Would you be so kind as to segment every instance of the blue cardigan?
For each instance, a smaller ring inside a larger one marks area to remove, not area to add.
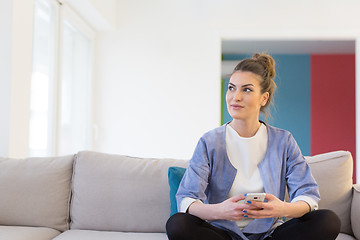
[[[206,133],[200,138],[180,185],[176,196],[178,208],[183,198],[189,197],[194,199],[198,199],[205,203],[213,204],[222,202],[226,199],[231,188],[237,172],[229,160],[226,149],[225,134],[226,124]],[[318,187],[302,154],[293,136],[287,131],[266,125],[268,134],[268,144],[264,159],[258,165],[263,182],[265,192],[272,194],[283,201],[285,197],[286,185],[288,188],[289,196],[291,200],[300,195],[309,197],[318,202],[320,198]],[[243,233],[264,233],[268,231],[277,219],[267,218],[265,219],[256,219],[250,223],[241,231],[238,227],[235,221],[221,220],[210,221],[211,224],[225,230],[230,231],[235,239],[247,239]]]

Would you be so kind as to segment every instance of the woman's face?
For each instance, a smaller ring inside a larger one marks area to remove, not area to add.
[[[245,72],[239,71],[234,73],[233,73],[230,79],[226,96],[227,108],[230,115],[233,119],[246,120],[258,120],[261,107],[265,105],[269,97],[269,92],[261,93],[260,80],[259,76],[250,72]]]

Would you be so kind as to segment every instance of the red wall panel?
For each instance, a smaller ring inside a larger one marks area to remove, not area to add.
[[[351,152],[354,160],[354,183],[356,178],[355,173],[356,152],[355,111],[355,54],[347,54],[345,55],[312,55],[311,58],[311,154],[313,155],[336,150],[346,150]]]

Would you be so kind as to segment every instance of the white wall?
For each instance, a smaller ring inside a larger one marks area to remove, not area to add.
[[[0,110],[1,114],[0,121],[0,156],[7,156],[8,154],[9,127],[10,113],[10,84],[11,72],[10,68],[11,56],[11,51],[12,29],[11,31],[12,23],[12,1],[5,1],[1,4],[0,13],[0,31],[2,34],[0,40],[0,51],[1,55],[0,60]]]
[[[95,145],[97,150],[106,152],[126,154],[135,156],[189,158],[199,137],[206,131],[219,125],[220,119],[220,84],[218,80],[220,75],[220,40],[205,24],[198,22],[196,14],[187,14],[187,4],[180,3],[174,6],[166,2],[128,1],[122,1],[119,7],[119,27],[117,31],[98,36],[98,43],[96,65],[96,90],[95,121],[99,127],[99,135]]]
[[[30,96],[30,91],[32,68],[32,49],[33,15],[33,0],[29,0],[25,1],[21,0],[12,0],[13,11],[12,12],[12,32],[11,55],[11,60],[9,61],[11,65],[10,103],[9,144],[8,157],[27,157],[28,153],[29,131]]]
[[[3,1],[0,10],[0,29],[1,33],[0,44],[0,108],[1,113],[0,122],[0,156],[21,157],[26,157],[28,152],[28,144],[30,96],[29,97],[32,65],[32,33],[33,11],[33,0],[11,0]]]
[[[356,58],[355,60],[356,64],[355,68],[356,74],[356,105],[355,103],[356,109],[356,150],[357,154],[356,159],[356,183],[360,183],[360,37],[358,37],[356,43],[356,54],[355,52]]]
[[[116,26],[117,22],[117,6],[120,1],[116,0],[62,0],[62,4],[70,6],[74,10],[95,30],[100,32],[114,30]]]
[[[203,1],[162,1],[124,0],[118,3],[118,28],[114,31],[99,35],[97,45],[95,97],[95,122],[98,126],[99,134],[95,144],[95,150],[107,152],[150,157],[190,158],[198,139],[204,132],[220,125],[220,81],[221,39],[352,39],[360,35],[360,15],[356,13],[360,7],[360,3],[355,1],[345,1],[340,4],[336,1],[314,0],[296,1],[279,0],[271,1],[264,0],[250,1],[211,0]]]

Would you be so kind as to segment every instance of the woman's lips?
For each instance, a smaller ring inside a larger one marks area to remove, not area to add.
[[[244,108],[243,106],[234,104],[230,106],[235,110],[238,110]]]

